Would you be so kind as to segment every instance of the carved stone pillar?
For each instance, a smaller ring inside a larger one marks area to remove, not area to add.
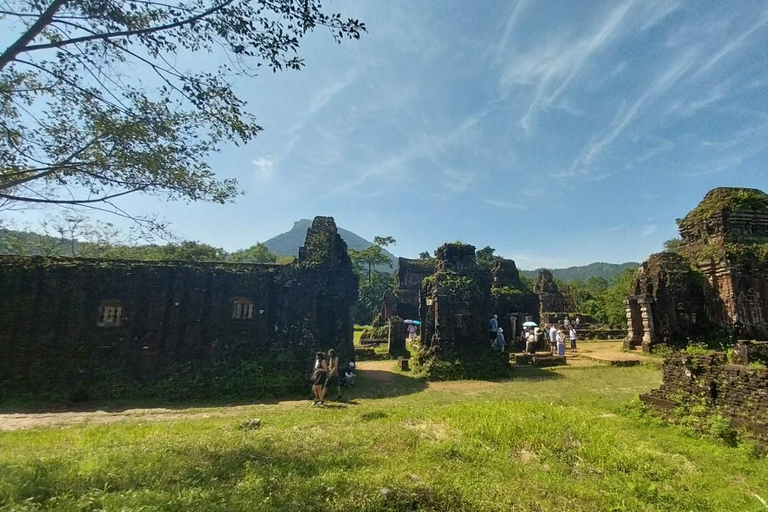
[[[638,302],[640,306],[640,310],[643,328],[642,343],[642,348],[644,353],[650,353],[652,344],[656,343],[656,339],[652,309],[651,309],[649,301],[641,299]]]

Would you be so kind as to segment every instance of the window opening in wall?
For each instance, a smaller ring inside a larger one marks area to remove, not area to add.
[[[237,299],[233,301],[233,319],[252,319],[254,311],[254,306],[252,302],[245,300],[241,300]]]
[[[120,326],[122,319],[122,305],[111,303],[103,303],[100,307],[98,325],[107,327],[112,326]]]

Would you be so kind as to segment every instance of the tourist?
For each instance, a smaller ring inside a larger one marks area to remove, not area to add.
[[[354,387],[355,380],[356,374],[354,373],[355,367],[355,363],[351,361],[345,369],[342,379],[344,386],[349,387]]]
[[[324,405],[324,392],[328,369],[326,361],[326,355],[322,352],[317,352],[315,356],[315,362],[313,372],[311,379],[313,384],[312,386],[313,406]]]
[[[576,347],[577,337],[577,332],[575,326],[572,326],[570,330],[570,347],[573,354],[577,351]]]
[[[497,336],[498,328],[498,317],[495,313],[489,321],[489,338],[492,345],[495,341]]]
[[[557,330],[556,325],[552,324],[549,329],[549,349],[551,353],[554,353],[556,348],[556,340]]]
[[[336,401],[340,401],[342,397],[339,376],[339,359],[334,349],[330,349],[328,354],[329,358],[328,367],[328,378],[325,385],[325,394],[329,389],[333,393],[335,389],[337,393]]]
[[[410,342],[414,342],[413,341],[416,336],[417,327],[413,324],[409,324],[407,329],[408,333],[408,338]]]
[[[532,354],[535,353],[535,349],[537,341],[534,335],[534,333],[529,330],[526,336],[526,353]]]
[[[575,327],[578,331],[578,329],[580,325],[580,318],[578,315],[575,320]]]
[[[500,352],[504,352],[506,347],[505,339],[503,333],[503,328],[499,327],[497,331],[497,337],[494,342],[494,348]]]
[[[564,320],[564,326],[566,330],[569,330],[570,328],[571,323],[569,318],[567,315]]]
[[[565,356],[565,335],[561,329],[557,329],[556,334],[557,351],[558,355],[562,357]]]

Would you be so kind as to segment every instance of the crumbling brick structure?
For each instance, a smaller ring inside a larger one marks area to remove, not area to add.
[[[534,287],[534,293],[538,295],[540,307],[539,312],[540,317],[544,317],[548,313],[561,313],[565,311],[565,299],[554,280],[552,272],[547,269],[540,269]]]
[[[491,348],[488,336],[488,320],[498,306],[508,308],[536,306],[535,296],[526,295],[514,263],[508,260],[497,259],[492,272],[477,265],[474,246],[455,243],[442,245],[436,252],[436,273],[424,279],[420,295],[420,315],[422,327],[421,344],[416,364],[428,378],[439,380],[459,378],[484,378],[506,375],[509,359],[506,353],[500,354]],[[501,311],[500,319],[508,318],[517,311]],[[514,331],[509,331],[506,336],[509,342],[514,336]]]
[[[641,268],[632,286],[627,302],[628,336],[627,345],[631,348],[641,344],[646,351],[657,342],[671,342],[714,329],[728,330],[737,335],[749,335],[762,338],[768,336],[768,195],[758,190],[738,188],[718,188],[709,192],[698,206],[678,223],[682,240],[676,254],[666,253],[653,255]]]
[[[374,325],[385,325],[388,319],[394,316],[398,316],[402,319],[410,319],[414,320],[419,318],[419,295],[423,279],[435,273],[436,260],[432,258],[428,259],[415,259],[399,258],[397,267],[395,271],[395,289],[385,292],[380,312],[374,321]]]
[[[728,364],[725,354],[699,355],[691,355],[675,354],[665,359],[663,369],[663,381],[661,387],[641,396],[641,400],[663,410],[671,411],[680,406],[700,405],[706,407],[709,413],[722,415],[729,418],[737,425],[747,426],[768,441],[768,368],[754,368],[742,365]]]
[[[119,373],[121,387],[163,378],[182,378],[178,368],[189,370],[190,365],[205,370],[207,364],[225,368],[244,360],[253,361],[266,373],[275,372],[283,376],[295,374],[297,386],[304,386],[315,350],[336,348],[343,360],[354,358],[352,310],[357,299],[357,282],[347,250],[332,218],[316,217],[295,263],[284,265],[127,261],[0,257],[0,386],[8,399],[9,393],[26,392],[38,395],[54,392],[60,395],[76,389],[79,394],[94,397],[110,395],[103,387]],[[212,385],[227,385],[224,376],[211,375]]]

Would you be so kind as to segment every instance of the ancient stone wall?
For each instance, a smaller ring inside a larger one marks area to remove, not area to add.
[[[385,292],[382,301],[382,305],[379,313],[374,321],[374,325],[386,325],[388,319],[393,316],[397,316],[403,319],[419,319],[419,295],[424,277],[432,275],[435,271],[436,260],[432,259],[415,259],[399,258],[397,267],[395,271],[395,290]]]
[[[534,314],[536,305],[535,295],[525,292],[513,261],[497,259],[491,271],[477,266],[474,246],[456,243],[444,245],[437,250],[436,273],[424,279],[420,295],[420,316],[422,331],[421,343],[416,361],[418,367],[428,378],[439,380],[462,378],[486,378],[506,375],[508,367],[508,354],[492,350],[488,332],[488,321],[492,314],[498,314],[501,326],[509,325],[515,314]],[[510,328],[506,335],[508,351],[514,341],[514,329]],[[533,304],[534,311],[516,310]]]
[[[316,218],[297,262],[288,266],[272,265],[173,262],[156,262],[0,257],[0,378],[6,389],[26,390],[33,393],[98,386],[103,374],[120,372],[130,381],[143,381],[168,374],[170,369],[189,362],[251,359],[267,366],[279,366],[282,372],[309,371],[314,351],[335,347],[345,361],[354,357],[352,310],[357,297],[357,278],[332,218]]]
[[[663,381],[661,387],[641,396],[642,400],[661,408],[670,409],[686,404],[698,404],[706,406],[714,413],[722,414],[765,434],[768,427],[768,369],[728,364],[724,354],[703,355],[697,356],[676,354],[665,359],[663,370]]]
[[[654,255],[644,264],[633,284],[627,303],[628,345],[632,347],[641,343],[646,349],[653,343],[673,341],[697,335],[708,330],[719,329],[743,336],[768,337],[768,195],[756,189],[718,188],[709,192],[698,206],[677,223],[682,239],[678,249],[679,255],[667,253]]]
[[[538,295],[540,306],[540,316],[549,312],[565,312],[565,301],[563,296],[554,280],[552,272],[547,269],[540,269],[534,287],[534,293]]]

